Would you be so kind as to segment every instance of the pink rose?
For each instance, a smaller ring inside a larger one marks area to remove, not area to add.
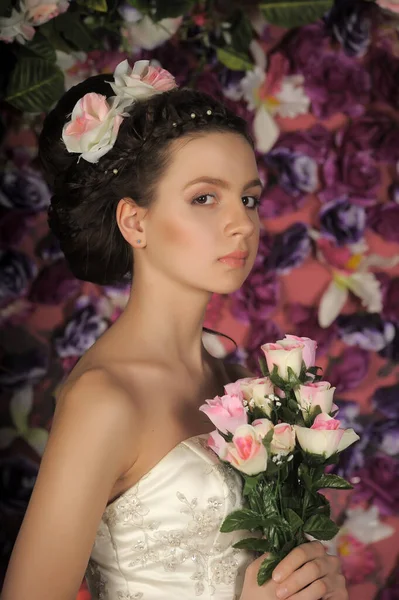
[[[265,355],[268,368],[270,373],[273,371],[274,365],[276,365],[278,369],[278,373],[281,378],[288,380],[288,368],[289,366],[298,377],[301,371],[303,357],[302,352],[304,345],[302,342],[283,340],[279,340],[275,343],[270,343],[264,344],[261,348]]]
[[[257,419],[252,422],[252,426],[255,430],[258,435],[260,440],[262,440],[270,431],[274,429],[273,423],[268,419],[264,418],[259,418],[261,419]]]
[[[79,100],[75,106],[71,116],[71,120],[66,123],[63,128],[62,137],[68,151],[74,153],[80,153],[81,157],[90,163],[94,163],[98,162],[99,158],[109,151],[115,143],[118,131],[123,118],[120,114],[120,109],[117,98],[111,98],[107,101],[105,96],[95,93],[88,93]]]
[[[114,83],[110,84],[116,95],[122,99],[125,103],[125,108],[135,100],[146,98],[172,89],[176,87],[175,79],[172,74],[160,67],[151,66],[149,60],[140,60],[135,62],[133,68],[130,67],[128,61],[124,59],[116,68],[114,72]]]
[[[227,394],[235,394],[243,397],[243,399],[249,403],[251,408],[255,406],[263,410],[266,415],[270,417],[271,416],[272,402],[267,396],[274,394],[274,387],[269,377],[264,377],[262,378],[244,378],[225,386],[225,390]]]
[[[383,8],[395,13],[399,13],[399,0],[377,0],[377,3]]]
[[[325,413],[321,413],[316,418],[311,428],[294,426],[298,442],[302,449],[311,454],[319,455],[323,455],[326,459],[337,452],[340,452],[360,438],[352,429],[345,430],[340,428],[340,421],[332,418]]]
[[[25,5],[29,22],[36,26],[43,24],[59,15],[67,10],[69,6],[69,0],[44,1],[42,0],[25,0]]]
[[[270,449],[273,454],[287,455],[294,450],[296,440],[295,431],[291,425],[285,423],[281,423],[274,426],[274,433],[271,444]]]
[[[294,390],[295,395],[304,417],[310,412],[312,408],[319,406],[323,412],[328,414],[333,410],[338,409],[333,403],[333,395],[336,388],[331,386],[330,382],[322,381],[314,383],[308,383],[305,385],[300,385],[298,389]]]
[[[207,440],[207,444],[220,458],[226,454],[227,447],[227,443],[224,438],[220,434],[217,430],[210,433]]]
[[[303,344],[304,346],[302,350],[303,361],[304,361],[307,368],[315,365],[315,358],[317,346],[317,342],[307,337],[299,337],[294,335],[286,334],[285,339],[291,342],[295,342]]]
[[[221,397],[217,396],[214,399],[206,400],[206,403],[201,406],[199,410],[205,413],[212,422],[221,432],[225,433],[229,432],[234,433],[238,427],[248,423],[247,413],[240,398],[234,395],[226,395]]]
[[[266,470],[267,466],[268,457],[266,449],[260,440],[255,428],[248,424],[238,427],[233,437],[232,442],[227,445],[221,456],[225,455],[224,459],[238,470],[248,475],[256,475]]]

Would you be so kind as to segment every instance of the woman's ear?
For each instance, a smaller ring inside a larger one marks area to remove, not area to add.
[[[138,206],[133,199],[127,197],[121,199],[117,205],[116,214],[116,218],[118,226],[125,240],[134,248],[142,248],[146,246],[145,229],[143,221],[148,209]]]

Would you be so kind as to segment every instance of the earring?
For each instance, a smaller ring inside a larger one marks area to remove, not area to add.
[[[140,238],[139,240],[138,238],[137,243],[139,243],[140,245],[141,242]]]

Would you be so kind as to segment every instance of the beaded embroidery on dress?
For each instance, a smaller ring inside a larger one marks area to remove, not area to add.
[[[100,523],[86,573],[86,577],[93,600],[171,600],[175,598],[213,600],[239,600],[245,569],[254,557],[250,552],[232,548],[232,543],[249,536],[248,532],[220,533],[220,526],[227,514],[242,507],[242,484],[240,478],[231,467],[220,462],[216,455],[206,446],[206,434],[192,437],[176,446],[136,484],[107,507]]]

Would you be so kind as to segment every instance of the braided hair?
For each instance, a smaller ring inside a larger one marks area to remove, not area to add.
[[[171,141],[180,137],[202,135],[207,132],[232,132],[242,135],[253,146],[245,121],[207,94],[187,88],[177,88],[133,103],[128,116],[122,121],[114,147],[95,164],[90,163],[67,151],[61,136],[63,127],[78,100],[90,91],[112,97],[113,91],[108,82],[112,80],[112,75],[99,75],[90,78],[67,91],[46,118],[39,140],[39,157],[44,168],[46,180],[54,192],[48,212],[48,222],[51,230],[58,239],[62,250],[74,275],[79,279],[103,285],[118,284],[133,277],[133,255],[131,247],[122,236],[116,221],[116,208],[121,198],[132,198],[139,206],[148,207],[155,197],[156,188],[171,159],[171,153],[167,151]]]

